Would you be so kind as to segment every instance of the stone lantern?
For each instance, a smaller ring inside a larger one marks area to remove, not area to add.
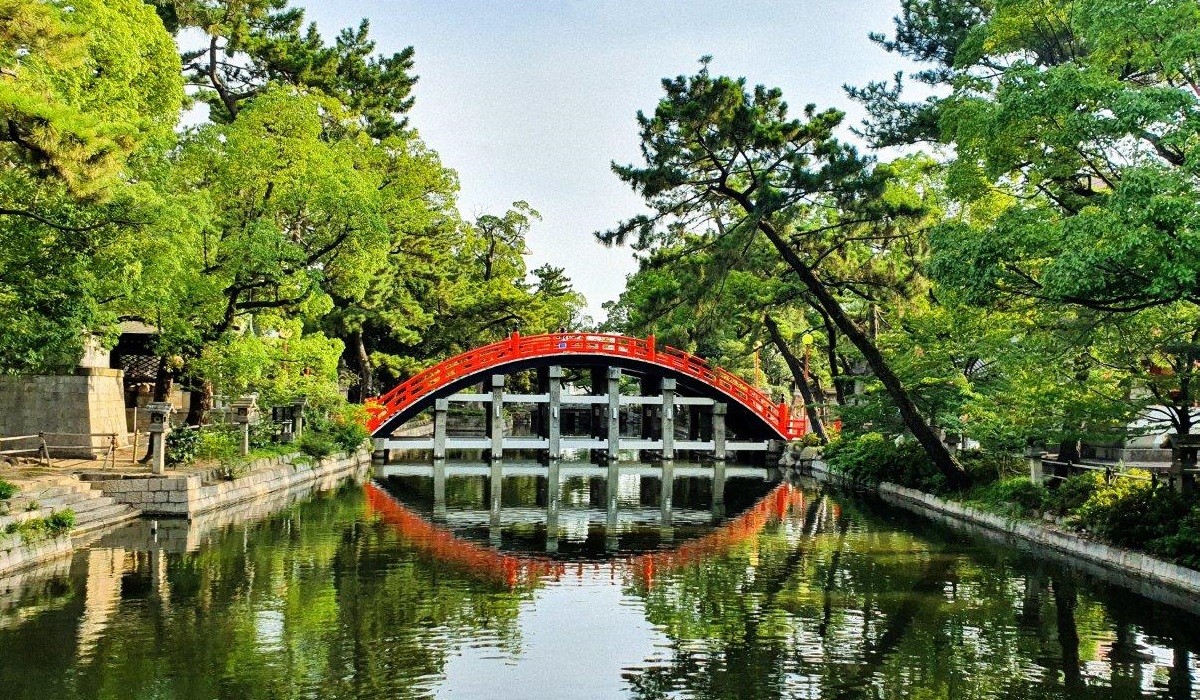
[[[308,398],[305,396],[300,396],[294,400],[292,408],[293,410],[293,430],[294,438],[298,439],[302,436],[304,424],[304,410],[308,403]]]
[[[160,474],[165,472],[165,438],[171,429],[169,417],[174,408],[169,402],[154,402],[147,405],[146,409],[149,414],[149,420],[150,450],[152,454],[151,468],[153,473]]]
[[[250,450],[250,439],[249,435],[250,425],[257,422],[258,417],[257,394],[249,394],[234,400],[231,404],[231,422],[241,426],[242,439],[241,454],[246,455]]]

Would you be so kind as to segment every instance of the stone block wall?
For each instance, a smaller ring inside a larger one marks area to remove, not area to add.
[[[53,456],[76,457],[91,456],[93,452],[83,447],[89,440],[81,437],[56,437],[51,434],[75,434],[116,433],[119,445],[128,444],[122,382],[123,374],[120,370],[101,368],[80,368],[75,375],[28,375],[0,376],[0,436],[33,435],[47,432],[50,444],[82,446],[76,449],[60,449],[52,452]],[[92,448],[107,449],[107,439],[91,438]],[[36,441],[30,441],[29,445],[19,445],[36,448]]]
[[[309,464],[292,464],[289,457],[257,460],[252,466],[249,474],[234,480],[204,485],[200,475],[185,476],[137,477],[105,479],[94,482],[92,487],[99,489],[107,496],[138,509],[145,515],[193,518],[199,514],[240,503],[269,497],[282,492],[324,480],[335,481],[369,464],[369,454],[364,451],[349,456],[331,457]]]

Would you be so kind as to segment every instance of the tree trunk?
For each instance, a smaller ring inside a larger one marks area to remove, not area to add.
[[[775,345],[784,359],[794,378],[795,384],[799,387],[805,402],[805,408],[811,428],[823,444],[828,444],[828,438],[816,406],[813,394],[804,373],[804,368],[802,363],[789,348],[777,324],[770,315],[766,314],[764,318],[764,323]]]
[[[357,375],[358,382],[350,396],[351,402],[362,403],[376,395],[373,379],[373,369],[371,365],[369,354],[366,348],[362,330],[360,329],[353,332],[347,340],[346,345],[345,355]]]
[[[827,358],[830,369],[830,374],[837,402],[840,407],[846,405],[845,386],[840,379],[841,371],[836,350],[837,346],[837,328],[824,310],[817,308],[822,317],[827,337]]]
[[[813,270],[801,260],[770,222],[760,219],[758,226],[812,294],[816,301],[838,328],[862,354],[875,375],[881,382],[899,411],[904,424],[925,451],[935,466],[947,479],[952,486],[963,486],[966,480],[964,471],[923,417],[897,375],[893,372],[878,347],[849,316]]]
[[[202,425],[208,413],[213,407],[213,384],[208,381],[201,381],[197,386],[193,386],[191,393],[191,399],[189,403],[189,410],[185,421],[187,425]]]
[[[173,373],[170,369],[166,358],[160,356],[156,375],[153,396],[153,402],[164,402],[169,401],[171,392],[173,387]]]

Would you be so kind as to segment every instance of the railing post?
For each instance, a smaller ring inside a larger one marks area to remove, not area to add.
[[[790,406],[785,402],[781,402],[779,405],[780,421],[779,430],[787,438],[791,437],[789,429],[790,427]]]
[[[518,331],[513,331],[510,336],[509,340],[510,350],[515,353],[518,350],[520,342],[520,335]]]
[[[656,341],[655,336],[652,334],[647,337],[647,347],[648,357],[652,360],[656,358]]]

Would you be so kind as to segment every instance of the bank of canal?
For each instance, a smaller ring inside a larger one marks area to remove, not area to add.
[[[723,485],[723,508],[714,509],[714,483],[682,469],[667,494],[652,468],[630,468],[610,490],[604,470],[564,472],[557,500],[550,497],[545,478],[516,470],[505,477],[496,509],[487,475],[465,468],[445,473],[443,508],[435,508],[433,474],[400,473],[366,486],[354,483],[289,504],[274,514],[248,508],[221,521],[200,519],[170,539],[137,520],[55,564],[0,581],[0,689],[12,698],[325,698],[735,697],[1190,698],[1198,693],[1199,619],[1025,553],[964,536],[896,509],[749,473],[730,476]],[[545,524],[553,503],[556,527],[548,538]],[[180,536],[189,544],[163,546]]]

